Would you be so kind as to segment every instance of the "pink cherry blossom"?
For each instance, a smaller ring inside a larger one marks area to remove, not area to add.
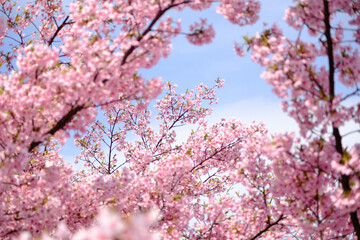
[[[264,25],[265,29],[254,36],[246,36],[242,44],[235,43],[235,51],[240,56],[244,55],[243,47],[249,48],[252,60],[265,68],[261,76],[271,85],[275,94],[282,99],[282,109],[299,124],[300,133],[269,134],[262,123],[243,124],[237,119],[222,119],[211,126],[206,119],[212,112],[211,105],[217,104],[216,92],[225,82],[218,78],[212,88],[202,84],[178,94],[176,84],[164,83],[158,75],[148,80],[140,74],[142,69],[151,68],[171,53],[171,41],[182,32],[182,20],[165,17],[170,10],[182,11],[188,7],[198,11],[211,8],[213,0],[166,0],[156,1],[128,0],[48,1],[42,0],[21,4],[9,0],[0,2],[0,39],[1,43],[0,108],[0,239],[346,239],[360,238],[359,210],[360,206],[360,146],[358,142],[346,143],[347,138],[359,133],[360,115],[359,92],[359,2],[349,0],[298,0],[286,11],[284,20],[299,33],[296,38],[291,38],[276,24]],[[216,10],[232,23],[241,26],[255,23],[259,17],[260,2],[253,0],[220,0]],[[193,45],[210,44],[216,33],[205,18],[191,25],[186,37]],[[81,149],[74,161],[85,166],[77,171],[59,155],[59,149],[73,133],[77,138],[74,143]],[[179,140],[177,134],[185,124],[194,128],[184,140]],[[147,105],[165,90],[163,98],[157,100],[153,112]],[[104,114],[105,120],[96,120],[97,114]],[[347,15],[340,22],[338,15]]]

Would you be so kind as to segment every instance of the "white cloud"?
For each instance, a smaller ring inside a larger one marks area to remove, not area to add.
[[[266,99],[260,98],[250,98],[219,106],[215,107],[212,115],[208,122],[215,122],[220,120],[221,118],[230,119],[234,117],[238,119],[244,123],[259,122],[263,122],[266,126],[270,133],[280,133],[298,131],[298,127],[295,121],[286,115],[282,110],[279,101],[271,101]]]

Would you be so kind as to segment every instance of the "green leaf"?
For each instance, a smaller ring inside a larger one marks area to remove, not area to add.
[[[351,154],[347,151],[346,147],[343,151],[343,153],[342,157],[340,161],[341,164],[345,164],[345,163],[349,162],[349,159],[350,161],[352,157]]]
[[[180,195],[175,195],[173,198],[173,200],[177,201],[175,200],[181,200],[182,198],[182,196]]]
[[[243,39],[247,42],[245,43],[250,44],[251,43],[251,39],[247,36],[243,36]]]
[[[351,190],[344,190],[343,193],[343,195],[347,198],[350,196]]]

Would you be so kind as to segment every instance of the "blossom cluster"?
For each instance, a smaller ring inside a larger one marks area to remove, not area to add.
[[[218,102],[214,92],[225,83],[219,78],[213,88],[202,84],[181,94],[177,93],[175,84],[163,84],[157,75],[149,81],[139,73],[141,69],[150,68],[171,53],[171,40],[182,33],[181,21],[165,16],[171,9],[181,11],[187,7],[199,11],[212,7],[213,0],[106,0],[73,1],[68,7],[62,0],[39,0],[20,5],[10,0],[0,1],[0,65],[0,223],[0,239],[278,239],[360,239],[359,211],[360,207],[360,146],[358,142],[345,144],[346,137],[359,133],[360,116],[359,59],[360,7],[357,0],[298,0],[286,12],[285,21],[300,34],[295,40],[287,37],[276,23],[253,37],[243,37],[253,60],[265,68],[262,77],[272,86],[275,94],[283,100],[282,107],[299,124],[300,134],[290,133],[269,135],[263,123],[244,124],[235,119],[222,119],[211,126],[205,119],[213,112],[209,106]],[[260,8],[259,0],[220,0],[216,10],[235,25],[255,24]],[[191,25],[187,38],[193,45],[209,44],[216,34],[205,18]],[[76,137],[76,144],[82,151],[74,160],[84,163],[84,169],[76,172],[59,154],[60,147],[73,132]],[[195,127],[182,142],[178,139],[177,134],[184,125]],[[166,95],[155,103],[155,120],[147,105],[164,90]],[[243,56],[242,45],[235,43],[236,54]],[[95,120],[100,108],[107,121]],[[338,14],[347,14],[346,22],[339,23]],[[303,29],[307,29],[308,36],[303,37]]]

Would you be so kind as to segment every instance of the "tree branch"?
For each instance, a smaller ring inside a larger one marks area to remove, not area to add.
[[[52,37],[48,42],[48,46],[52,45],[52,44],[54,41],[56,37],[63,27],[64,27],[68,24],[67,21],[69,18],[69,16],[67,16],[63,22],[58,28],[57,26],[57,29],[53,36]],[[40,33],[41,35],[41,32]]]
[[[56,132],[62,129],[72,120],[75,115],[85,107],[84,105],[80,105],[73,108],[64,116],[58,121],[54,127],[53,127],[47,132],[43,135],[49,135],[53,136]],[[42,143],[42,141],[33,141],[30,145],[28,149],[29,152],[32,152],[31,151]]]
[[[170,9],[183,4],[189,3],[191,1],[186,0],[185,1],[175,4],[173,3],[169,5],[169,6],[163,9],[159,9],[159,11],[155,17],[148,26],[143,32],[141,35],[140,33],[136,40],[139,42],[152,30],[152,28],[163,15]],[[125,53],[123,59],[121,63],[121,65],[123,65],[125,64],[127,59],[130,55],[137,47],[133,46],[131,46]]]
[[[282,213],[279,218],[274,222],[273,223],[269,223],[266,228],[265,228],[259,232],[255,236],[248,240],[254,240],[259,237],[264,233],[266,232],[272,227],[276,225],[282,220],[285,218]]]

